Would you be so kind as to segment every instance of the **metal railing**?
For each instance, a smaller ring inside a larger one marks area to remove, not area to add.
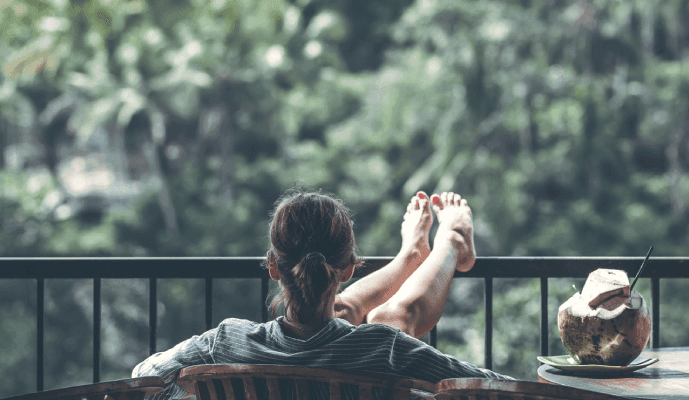
[[[157,332],[157,280],[167,278],[205,278],[205,313],[206,329],[212,329],[213,306],[212,297],[213,279],[226,278],[252,278],[261,279],[261,297],[264,301],[268,297],[269,279],[267,271],[260,267],[263,257],[226,257],[222,258],[0,258],[0,279],[35,279],[37,284],[37,391],[44,390],[44,323],[45,279],[93,279],[93,308],[94,316],[93,339],[93,382],[100,382],[101,324],[101,279],[149,278],[149,350],[151,354],[156,352]],[[622,269],[630,276],[635,275],[644,257],[479,257],[473,269],[466,273],[456,273],[454,277],[484,278],[485,332],[484,363],[486,368],[492,369],[493,313],[493,278],[540,278],[540,355],[548,355],[548,278],[586,278],[589,273],[599,268]],[[689,257],[656,257],[649,260],[642,277],[651,279],[651,311],[652,321],[651,348],[658,348],[660,343],[660,278],[689,278]],[[356,279],[379,269],[391,261],[393,257],[370,257],[365,259],[364,267],[355,272]],[[430,344],[437,347],[437,331],[434,327],[430,334]],[[268,320],[268,309],[262,305],[262,318],[264,322]]]

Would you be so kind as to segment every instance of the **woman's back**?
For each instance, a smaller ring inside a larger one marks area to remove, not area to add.
[[[134,371],[135,376],[153,375],[166,376],[171,371],[198,364],[262,364],[306,366],[330,369],[345,369],[398,375],[433,382],[452,377],[486,377],[502,379],[511,379],[490,371],[479,368],[442,353],[428,345],[403,333],[398,329],[380,324],[366,324],[356,327],[336,317],[308,340],[296,339],[285,335],[280,325],[281,318],[265,323],[259,323],[238,319],[226,319],[216,328],[179,344],[171,351],[160,353],[160,357],[149,359],[138,365]],[[180,387],[171,390],[172,397],[184,395]]]

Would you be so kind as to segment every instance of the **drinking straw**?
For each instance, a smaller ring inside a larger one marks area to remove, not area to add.
[[[632,289],[633,290],[634,287],[649,258],[651,253],[653,249],[653,246],[651,246],[647,254],[645,259],[642,264],[639,270],[636,275],[636,276],[630,288],[630,293]]]

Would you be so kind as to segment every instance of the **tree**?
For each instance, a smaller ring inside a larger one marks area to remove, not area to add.
[[[7,256],[41,255],[230,256],[263,255],[266,249],[265,223],[273,203],[285,189],[297,185],[336,193],[355,213],[357,243],[362,255],[393,255],[400,246],[399,224],[408,199],[416,192],[458,191],[473,206],[478,255],[643,255],[651,243],[659,255],[684,255],[686,245],[689,142],[686,135],[687,81],[684,71],[688,1],[475,2],[455,0],[241,2],[237,1],[59,1],[17,0],[0,4],[0,51],[4,73],[0,87],[0,254]],[[521,321],[536,321],[535,282],[496,281],[495,369],[517,377],[532,378],[535,373],[535,331]],[[441,349],[480,364],[482,339],[481,285],[460,279],[455,285],[440,328]],[[148,323],[138,301],[146,290],[143,282],[104,285],[107,342],[133,338]],[[199,287],[199,282],[168,282],[161,300],[167,311],[161,318],[162,346],[201,331],[199,320],[175,329]],[[684,302],[681,282],[664,282],[663,333],[673,345],[689,341],[678,308]],[[48,294],[48,302],[59,301],[55,310],[78,309],[73,320],[89,321],[88,285],[58,282]],[[2,333],[26,328],[32,308],[14,300],[19,290],[4,283]],[[62,371],[59,356],[48,364],[49,385],[68,385],[87,375],[89,354],[82,348],[71,356],[78,368]],[[133,360],[145,356],[145,339],[138,338],[122,358],[104,354],[105,376],[126,376]],[[570,296],[571,281],[551,285],[551,311]],[[62,334],[88,342],[88,332],[73,332],[66,327],[47,332],[47,341],[57,345]],[[224,305],[224,315],[251,318],[256,313],[240,302]],[[243,282],[218,285],[223,298],[247,289]],[[10,379],[9,394],[32,390],[29,382]],[[22,368],[27,358],[13,354],[1,368]],[[556,331],[551,323],[551,349],[561,352]],[[23,350],[31,343],[16,341]]]

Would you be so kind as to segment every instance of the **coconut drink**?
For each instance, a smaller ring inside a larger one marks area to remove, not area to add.
[[[590,274],[581,293],[577,292],[568,300],[559,307],[558,318],[558,328],[564,346],[578,364],[591,364],[625,366],[634,360],[645,348],[650,337],[651,321],[644,299],[636,290],[630,290],[628,277],[624,271],[607,269],[598,269]]]

